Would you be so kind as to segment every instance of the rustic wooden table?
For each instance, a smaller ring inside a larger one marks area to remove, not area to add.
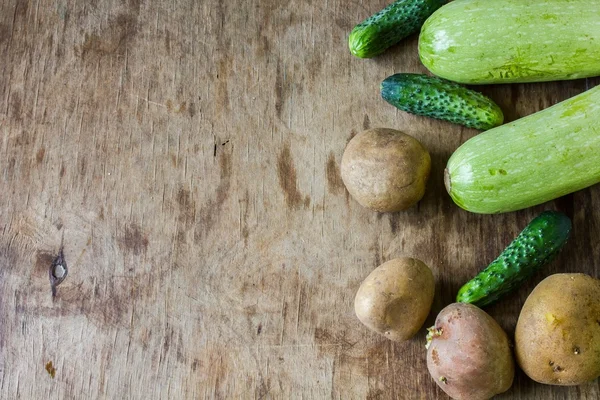
[[[408,343],[395,344],[366,330],[353,315],[353,296],[363,278],[381,262],[402,255],[418,257],[431,266],[438,282],[432,316],[451,301],[460,285],[494,258],[535,215],[545,209],[562,209],[574,220],[572,239],[559,258],[515,294],[487,309],[512,336],[520,307],[535,284],[549,273],[572,270],[600,276],[600,216],[593,204],[600,204],[600,187],[594,187],[537,207],[504,215],[474,215],[457,208],[444,190],[442,172],[450,153],[477,131],[399,112],[379,98],[379,82],[394,72],[426,72],[418,60],[415,36],[375,60],[359,60],[348,54],[346,37],[354,24],[390,1],[191,1],[127,0],[76,1],[4,0],[0,7],[0,399],[145,399],[248,398],[423,399],[446,398],[429,376],[425,366],[424,331]],[[419,205],[403,213],[379,214],[363,209],[347,195],[339,174],[340,159],[348,139],[369,126],[398,128],[420,140],[431,151],[433,166],[427,193]],[[497,101],[510,120],[538,111],[599,83],[592,79],[557,83],[483,87],[479,89]],[[571,388],[536,385],[519,370],[513,388],[499,399],[599,399],[599,382]],[[48,270],[63,240],[69,274],[52,300]]]

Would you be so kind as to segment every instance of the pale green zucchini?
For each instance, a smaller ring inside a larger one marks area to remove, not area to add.
[[[424,65],[435,75],[464,84],[483,84],[521,82],[535,82],[574,79],[600,75],[600,0],[456,0],[438,9],[423,25],[419,39],[419,55]]]
[[[600,182],[600,85],[590,90],[547,109],[505,125],[489,130],[470,139],[457,149],[448,161],[445,173],[446,188],[456,204],[469,211],[477,213],[497,213],[513,211],[536,205],[576,191]]]

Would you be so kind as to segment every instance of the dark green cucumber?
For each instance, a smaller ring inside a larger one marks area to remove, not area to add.
[[[458,84],[439,78],[425,75],[403,73],[393,75],[385,79],[381,85],[381,95],[384,100],[402,110],[414,114],[443,120],[473,128],[484,130],[503,124],[503,114],[501,110],[493,101],[482,94],[464,87]]]
[[[404,38],[419,31],[425,20],[446,2],[446,0],[398,0],[354,27],[349,37],[349,47],[352,54],[360,58],[370,58],[380,54],[393,45],[398,43]]]
[[[568,239],[571,229],[571,220],[563,213],[547,210],[534,219],[530,223],[490,265],[460,289],[457,296],[457,302],[471,303],[480,307],[488,305],[496,301],[504,295],[520,286],[522,282],[527,279],[556,256]]]

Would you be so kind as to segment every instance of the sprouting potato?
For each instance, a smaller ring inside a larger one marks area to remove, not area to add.
[[[507,335],[493,318],[479,308],[469,303],[454,303],[444,308],[437,316],[434,327],[429,329],[428,340],[427,365],[431,376],[444,392],[454,399],[467,400],[484,400],[506,391],[512,386],[515,371],[513,358]]]

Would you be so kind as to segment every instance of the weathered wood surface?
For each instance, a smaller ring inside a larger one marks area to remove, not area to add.
[[[451,301],[458,287],[489,261],[543,208],[564,209],[574,220],[573,238],[559,259],[511,297],[488,310],[512,335],[520,307],[530,290],[546,273],[575,270],[599,276],[600,187],[593,187],[545,205],[514,213],[492,216],[472,215],[455,207],[443,188],[442,171],[449,154],[476,131],[397,112],[379,98],[379,81],[397,71],[425,72],[418,60],[415,36],[376,60],[357,60],[347,52],[346,36],[354,24],[387,2],[383,0],[369,2],[319,1],[84,1],[4,0],[0,10],[0,399],[316,398],[445,399],[426,371],[423,334],[406,344],[394,344],[365,330],[353,315],[353,296],[361,280],[381,262],[400,255],[419,257],[432,267],[438,283],[433,313]],[[418,138],[432,153],[433,169],[427,193],[418,206],[404,213],[382,216],[359,207],[346,193],[339,175],[339,162],[346,143],[356,132],[375,126],[398,128]],[[537,111],[597,84],[597,80],[480,88],[499,103],[510,120]],[[519,371],[513,388],[500,399],[598,399],[599,382],[572,388],[536,385]],[[54,302],[51,297],[47,270],[63,239],[69,273]],[[56,372],[53,379],[45,368],[50,360]]]

